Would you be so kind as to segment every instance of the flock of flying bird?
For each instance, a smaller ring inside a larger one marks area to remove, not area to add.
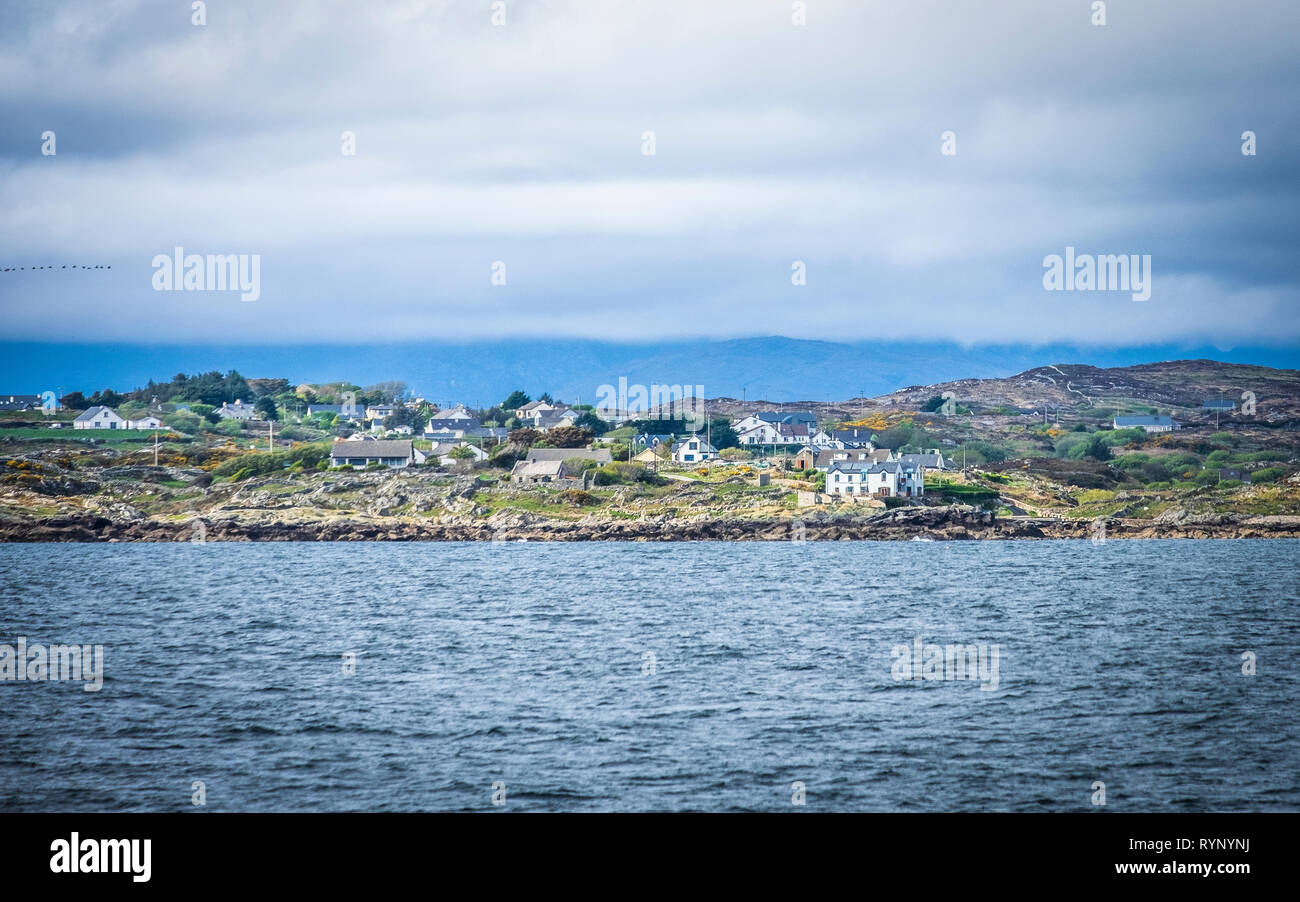
[[[70,267],[66,264],[59,267],[53,265],[45,266],[21,267],[8,267],[0,268],[0,272],[5,272],[22,271],[27,269],[34,270],[52,270],[58,268],[67,269]],[[98,265],[90,266],[73,264],[70,268],[75,269],[91,270],[112,269],[111,265]]]

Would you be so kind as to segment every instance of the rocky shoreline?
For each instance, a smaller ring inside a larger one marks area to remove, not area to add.
[[[937,540],[1089,539],[1102,535],[1092,521],[1049,518],[1001,517],[977,508],[955,506],[895,509],[871,515],[811,513],[801,518],[749,518],[703,515],[688,518],[656,517],[613,519],[593,515],[575,520],[559,520],[526,514],[495,515],[488,518],[453,515],[424,520],[364,515],[315,519],[280,520],[220,515],[189,523],[142,518],[120,519],[98,514],[52,517],[38,521],[0,520],[0,542],[146,542],[205,541],[653,541],[746,541]],[[1180,511],[1181,516],[1163,516],[1153,520],[1113,518],[1105,520],[1105,539],[1195,539],[1300,538],[1300,516],[1189,515]]]

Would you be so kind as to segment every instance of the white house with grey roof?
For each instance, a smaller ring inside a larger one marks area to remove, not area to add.
[[[350,466],[355,469],[365,467],[375,463],[392,468],[402,468],[426,462],[427,455],[414,447],[411,440],[365,440],[347,439],[335,441],[331,449],[330,464],[334,467]]]
[[[718,452],[711,444],[699,435],[688,435],[677,441],[672,448],[672,456],[674,461],[678,463],[695,463],[710,460],[717,457]]]
[[[253,404],[244,404],[240,398],[233,403],[225,402],[215,411],[216,415],[223,419],[233,419],[247,421],[255,418],[255,409]]]
[[[103,406],[96,406],[88,409],[78,416],[73,423],[73,429],[124,429],[128,428],[124,419],[109,407]]]
[[[834,496],[868,495],[878,497],[921,497],[924,493],[924,467],[905,464],[901,461],[889,461],[874,463],[863,461],[833,460],[826,472],[826,494]]]
[[[1182,425],[1168,416],[1116,416],[1114,420],[1114,428],[1133,428],[1138,427],[1142,428],[1148,433],[1165,433],[1180,429]]]

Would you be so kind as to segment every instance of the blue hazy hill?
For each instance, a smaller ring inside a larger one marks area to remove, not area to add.
[[[485,405],[499,401],[518,387],[534,395],[547,390],[560,399],[594,402],[600,385],[626,378],[629,383],[702,385],[704,395],[779,401],[835,400],[884,394],[902,387],[967,378],[1005,377],[1040,365],[1075,363],[1105,367],[1194,358],[1286,368],[1300,367],[1300,349],[1241,348],[1227,351],[1204,347],[1166,345],[1112,349],[1020,345],[963,347],[944,343],[841,343],[773,337],[715,341],[703,340],[634,344],[564,339],[483,341],[452,345],[427,342],[354,345],[130,345],[0,342],[0,393],[38,393],[45,390],[92,392],[99,389],[131,390],[153,380],[167,381],[176,373],[235,369],[247,377],[285,377],[295,383],[349,380],[362,385],[399,379],[430,400]]]

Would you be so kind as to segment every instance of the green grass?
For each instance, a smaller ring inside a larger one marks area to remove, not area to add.
[[[28,440],[49,440],[82,441],[93,438],[112,443],[140,443],[153,441],[152,432],[133,430],[86,430],[35,428],[0,428],[0,438],[12,438]]]

